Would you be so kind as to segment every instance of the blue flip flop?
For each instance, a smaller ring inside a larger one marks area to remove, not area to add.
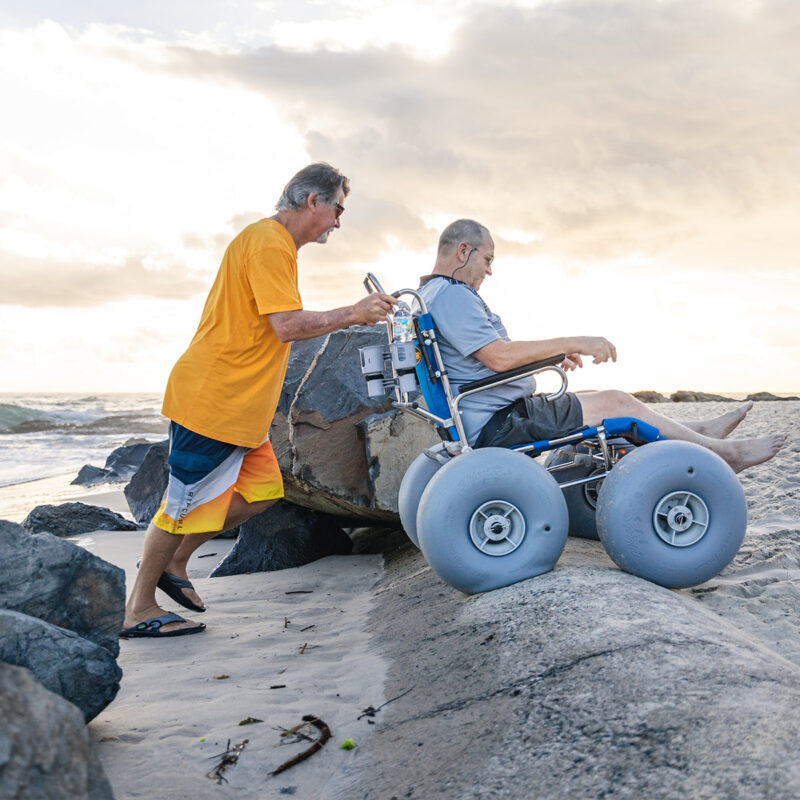
[[[187,588],[194,590],[192,583],[188,580],[165,571],[161,575],[157,584],[157,587],[166,593],[173,600],[186,608],[199,613],[204,613],[207,609],[196,604],[183,594],[182,589]],[[141,559],[135,563],[138,570]]]
[[[190,628],[184,628],[162,632],[160,627],[173,622],[185,622],[185,619],[174,613],[169,613],[161,616],[152,618],[126,629],[122,629],[118,634],[120,638],[162,638],[193,634],[205,630],[206,626],[202,623]]]

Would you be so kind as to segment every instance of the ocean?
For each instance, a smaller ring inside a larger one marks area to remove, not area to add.
[[[64,393],[16,394],[0,394],[0,518],[19,522],[35,505],[46,502],[64,502],[70,498],[116,487],[106,484],[90,489],[69,484],[82,466],[89,463],[102,468],[111,451],[132,439],[158,441],[167,438],[168,422],[160,413],[162,396],[158,394],[68,394]]]

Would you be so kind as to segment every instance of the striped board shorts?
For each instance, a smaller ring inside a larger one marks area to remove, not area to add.
[[[249,503],[284,497],[282,476],[271,444],[268,438],[257,448],[251,449],[215,440],[195,433],[172,421],[170,427],[169,481],[164,499],[153,519],[153,524],[170,533],[177,534],[222,531],[234,491]]]

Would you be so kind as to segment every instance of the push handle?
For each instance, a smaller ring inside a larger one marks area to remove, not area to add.
[[[372,293],[376,291],[382,294],[386,294],[381,285],[372,272],[368,272],[363,282],[368,293]]]

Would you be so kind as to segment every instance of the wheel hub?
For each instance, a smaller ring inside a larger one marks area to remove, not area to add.
[[[482,504],[472,515],[469,525],[470,538],[475,547],[483,553],[492,556],[502,556],[507,555],[517,549],[525,537],[525,518],[515,504],[505,500],[495,499]]]
[[[684,547],[694,544],[702,539],[707,531],[710,519],[708,508],[700,496],[692,492],[684,491],[676,491],[666,494],[656,505],[653,516],[654,529],[659,538],[671,546]]]

